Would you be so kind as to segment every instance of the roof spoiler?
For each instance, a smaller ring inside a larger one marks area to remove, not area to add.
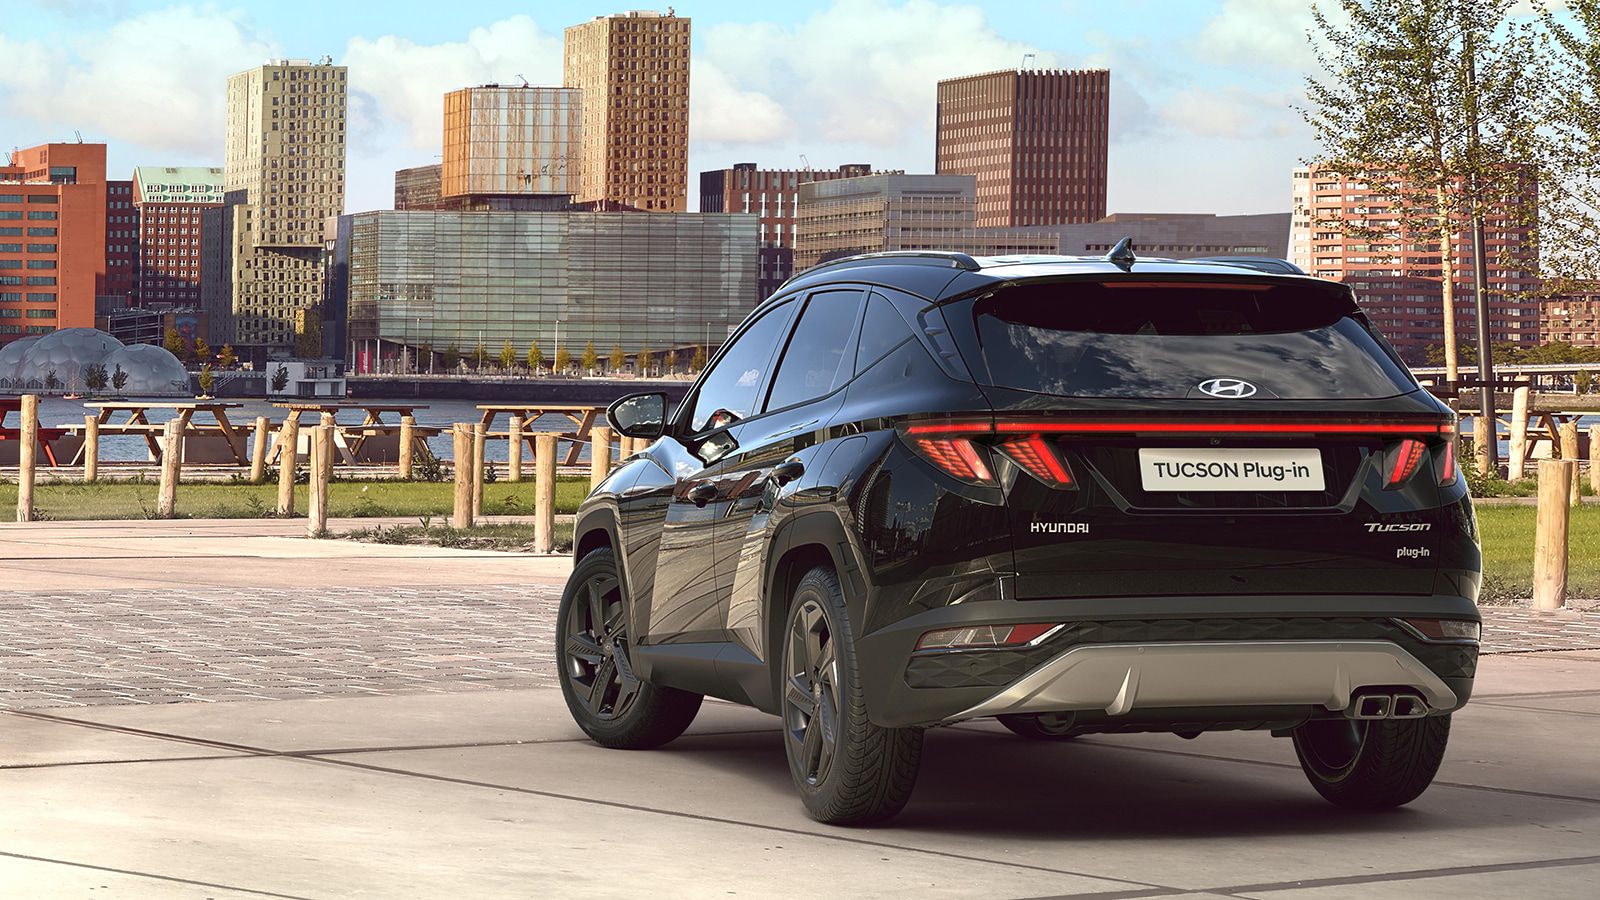
[[[1291,262],[1279,258],[1260,256],[1217,256],[1213,257],[1201,257],[1184,260],[1181,262],[1198,263],[1213,263],[1257,270],[1268,274],[1291,275],[1307,275],[1305,271]]]

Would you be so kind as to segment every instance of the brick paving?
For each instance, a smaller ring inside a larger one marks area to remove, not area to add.
[[[0,592],[0,708],[19,709],[48,707],[297,698],[330,695],[417,693],[554,686],[554,619],[561,589],[551,584],[448,587],[288,589],[194,589],[102,591]],[[1517,607],[1485,607],[1485,653],[1600,649],[1600,611],[1541,613]]]

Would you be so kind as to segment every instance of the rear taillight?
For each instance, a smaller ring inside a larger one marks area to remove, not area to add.
[[[952,437],[918,436],[913,438],[912,443],[922,456],[953,477],[970,483],[981,484],[994,484],[994,478],[991,470],[984,459],[984,452],[966,437]]]
[[[1444,443],[1440,455],[1440,462],[1438,470],[1438,485],[1443,486],[1453,485],[1458,478],[1455,456],[1455,441],[1447,439]]]
[[[997,449],[1034,477],[1052,487],[1069,488],[1075,485],[1065,462],[1051,445],[1038,433],[1019,437],[1008,437],[998,445]]]
[[[1023,646],[1038,643],[1059,627],[1060,623],[1030,623],[1020,624],[981,625],[934,630],[924,633],[917,642],[916,650],[936,650],[1002,648]]]
[[[1426,445],[1423,441],[1415,439],[1404,439],[1391,452],[1388,477],[1384,489],[1395,489],[1400,487],[1415,473],[1426,454]]]

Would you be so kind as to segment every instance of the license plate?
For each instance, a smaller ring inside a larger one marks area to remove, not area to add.
[[[1142,486],[1146,492],[1245,491],[1321,491],[1325,488],[1320,451],[1316,449],[1256,449],[1234,448],[1197,449],[1142,448],[1138,451]]]

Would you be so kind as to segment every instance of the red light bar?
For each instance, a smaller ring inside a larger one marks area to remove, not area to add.
[[[1303,433],[1432,435],[1453,433],[1453,426],[1433,420],[1413,422],[1382,421],[1364,422],[1340,421],[1276,421],[1136,420],[1131,419],[1112,421],[1026,421],[923,423],[908,427],[909,434],[1032,433],[1124,433],[1147,432],[1191,434],[1270,434]]]
[[[1272,289],[1273,284],[1211,282],[1160,282],[1108,281],[1100,283],[1106,288],[1169,288],[1215,290],[1267,291]]]

